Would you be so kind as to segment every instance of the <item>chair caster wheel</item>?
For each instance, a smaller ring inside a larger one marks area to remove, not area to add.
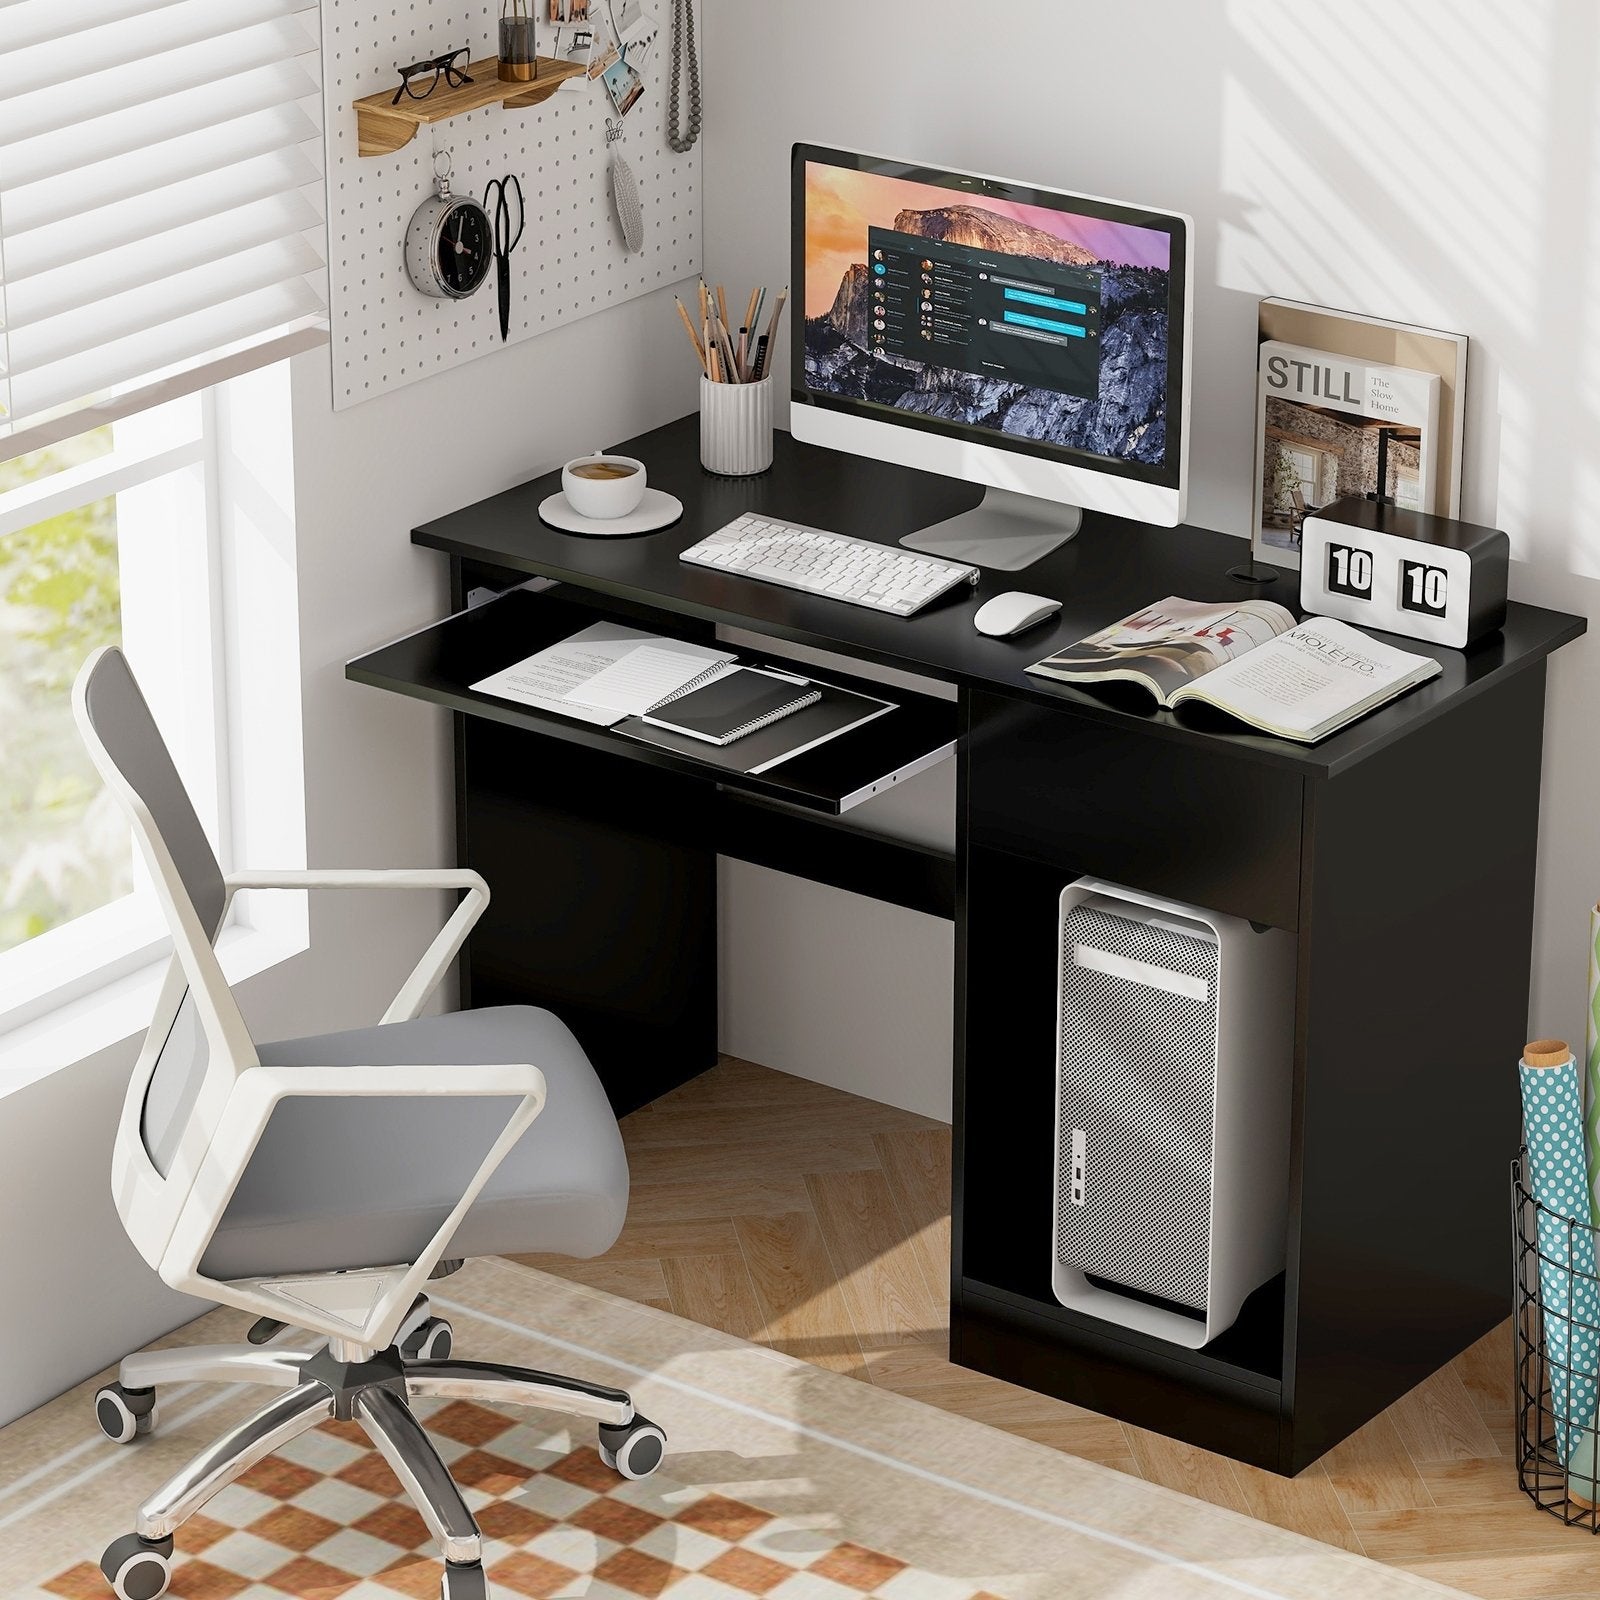
[[[400,1345],[402,1356],[412,1360],[446,1360],[451,1353],[453,1338],[451,1324],[443,1318],[429,1316]]]
[[[100,1567],[118,1600],[154,1600],[166,1592],[172,1575],[171,1559],[174,1546],[171,1536],[159,1541],[147,1541],[131,1533],[116,1540],[107,1548],[100,1561]]]
[[[489,1600],[489,1591],[484,1568],[481,1563],[461,1564],[446,1562],[440,1590],[441,1600]]]
[[[618,1426],[600,1424],[598,1452],[603,1462],[625,1478],[635,1480],[647,1477],[657,1469],[664,1458],[667,1438],[661,1428],[643,1416],[636,1416],[631,1423]]]
[[[114,1381],[98,1390],[95,1397],[95,1416],[101,1431],[114,1442],[125,1444],[152,1431],[158,1421],[155,1389],[131,1390]]]

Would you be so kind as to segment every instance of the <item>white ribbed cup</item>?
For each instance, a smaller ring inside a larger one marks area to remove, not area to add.
[[[750,384],[718,383],[702,376],[700,387],[701,459],[704,469],[715,474],[734,476],[758,474],[771,468],[773,457],[773,379],[769,377]]]

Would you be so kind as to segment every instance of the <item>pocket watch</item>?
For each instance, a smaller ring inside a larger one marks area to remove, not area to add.
[[[450,186],[450,163],[447,155],[442,172],[436,163],[437,194],[424,201],[411,218],[405,238],[405,264],[410,281],[421,292],[432,297],[462,299],[471,296],[485,282],[494,258],[493,228],[485,208],[473,197],[453,195]]]

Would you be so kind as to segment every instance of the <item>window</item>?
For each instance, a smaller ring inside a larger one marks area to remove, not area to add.
[[[215,396],[205,390],[0,464],[0,1020],[15,1021],[68,997],[74,988],[147,962],[165,943],[164,928],[130,831],[82,748],[71,713],[71,685],[86,654],[104,643],[126,648],[219,854],[227,852],[225,766],[218,737],[221,678]]]

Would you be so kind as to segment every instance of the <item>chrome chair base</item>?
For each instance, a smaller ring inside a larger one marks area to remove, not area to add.
[[[165,1592],[171,1573],[174,1532],[226,1486],[299,1435],[335,1417],[356,1420],[389,1465],[432,1534],[447,1565],[442,1591],[446,1600],[478,1600],[483,1539],[463,1496],[407,1401],[425,1397],[449,1397],[552,1410],[598,1422],[600,1456],[624,1477],[641,1478],[656,1470],[665,1452],[665,1434],[638,1413],[626,1391],[542,1371],[476,1360],[410,1359],[403,1353],[409,1331],[432,1319],[421,1296],[394,1346],[377,1352],[315,1339],[264,1345],[202,1346],[138,1353],[123,1360],[118,1381],[96,1394],[96,1417],[108,1437],[124,1444],[154,1428],[156,1385],[200,1381],[242,1383],[284,1390],[174,1476],[138,1509],[134,1533],[112,1542],[101,1568],[120,1600],[151,1600]]]

